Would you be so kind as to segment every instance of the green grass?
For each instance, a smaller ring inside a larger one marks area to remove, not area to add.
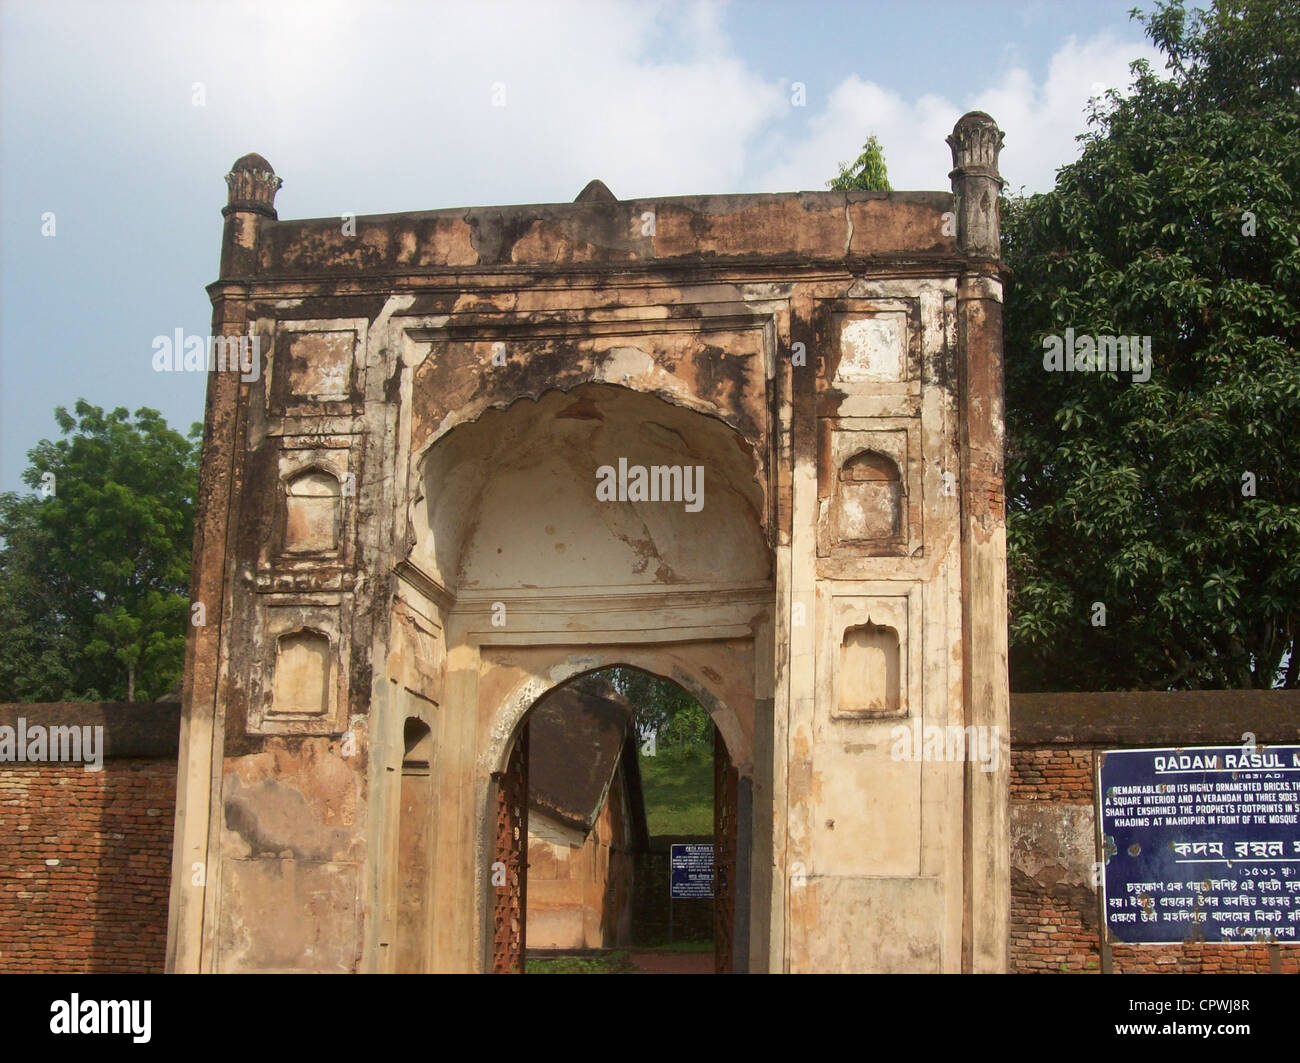
[[[657,756],[639,758],[649,835],[713,834],[713,759],[711,750],[689,750],[683,755],[660,746]]]
[[[526,974],[621,974],[632,973],[635,969],[631,962],[627,951],[619,950],[592,957],[560,957],[553,960],[528,960],[526,964]]]

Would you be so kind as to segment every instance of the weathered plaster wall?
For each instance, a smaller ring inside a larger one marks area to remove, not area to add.
[[[754,786],[749,964],[756,970],[995,970],[1005,959],[1005,773],[895,762],[885,743],[891,720],[838,694],[836,676],[864,630],[880,629],[897,687],[876,698],[894,717],[1006,727],[1004,581],[1001,532],[1000,291],[988,187],[996,186],[996,126],[972,114],[953,133],[956,193],[811,193],[619,201],[590,188],[578,202],[357,218],[355,236],[331,219],[279,222],[272,203],[279,181],[262,158],[248,155],[233,168],[220,280],[211,286],[215,333],[255,335],[263,356],[257,380],[212,374],[194,583],[210,621],[190,639],[175,867],[203,867],[200,886],[173,885],[169,962],[174,970],[392,970],[402,736],[411,718],[430,726],[435,803],[425,957],[432,970],[481,970],[487,955],[490,783],[529,704],[562,678],[598,664],[662,660],[668,676],[706,694],[734,761]],[[595,470],[622,459],[704,467],[705,506],[595,503]],[[845,674],[867,674],[859,654]]]

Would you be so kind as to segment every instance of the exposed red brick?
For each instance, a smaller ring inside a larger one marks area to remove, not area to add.
[[[164,966],[176,772],[175,759],[108,759],[100,772],[85,772],[79,764],[6,764],[0,775],[0,973],[142,973],[162,971]]]

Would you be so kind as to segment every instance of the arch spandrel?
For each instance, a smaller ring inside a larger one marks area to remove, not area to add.
[[[412,358],[411,468],[417,470],[426,451],[457,426],[479,419],[489,409],[509,407],[523,399],[536,400],[550,390],[570,391],[588,384],[614,384],[720,420],[743,437],[759,457],[761,472],[766,469],[770,369],[775,355],[770,330],[771,316],[740,302],[728,316],[679,317],[681,292],[665,287],[658,296],[663,305],[638,308],[638,319],[615,321],[591,308],[571,311],[564,322],[532,322],[533,314],[505,329],[498,316],[492,336],[469,324],[443,329],[416,328],[407,330],[407,343],[421,351]]]

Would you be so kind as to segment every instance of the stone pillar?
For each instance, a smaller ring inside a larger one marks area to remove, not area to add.
[[[183,688],[172,877],[169,910],[166,969],[179,974],[204,971],[204,931],[209,882],[214,882],[209,851],[212,790],[222,754],[222,718],[219,693],[223,624],[228,616],[229,590],[227,576],[243,460],[243,420],[239,366],[219,370],[215,358],[209,368],[202,461],[199,478],[190,601],[203,606],[202,622],[189,627]],[[228,191],[219,280],[208,288],[213,307],[212,335],[239,336],[247,329],[247,289],[239,280],[255,273],[261,218],[275,219],[274,196],[281,182],[263,157],[251,153],[238,160],[226,178]]]
[[[1009,699],[1007,653],[1006,552],[1003,461],[1004,429],[1002,342],[1002,292],[998,198],[1002,186],[997,161],[1004,136],[990,115],[973,111],[961,117],[948,141],[953,153],[952,187],[956,202],[958,245],[969,263],[959,282],[957,309],[959,360],[960,472],[963,615],[963,688],[967,727],[987,728],[999,751],[996,770],[984,772],[982,764],[968,760],[965,772],[963,970],[979,974],[1007,970],[1010,891],[1009,866]]]

